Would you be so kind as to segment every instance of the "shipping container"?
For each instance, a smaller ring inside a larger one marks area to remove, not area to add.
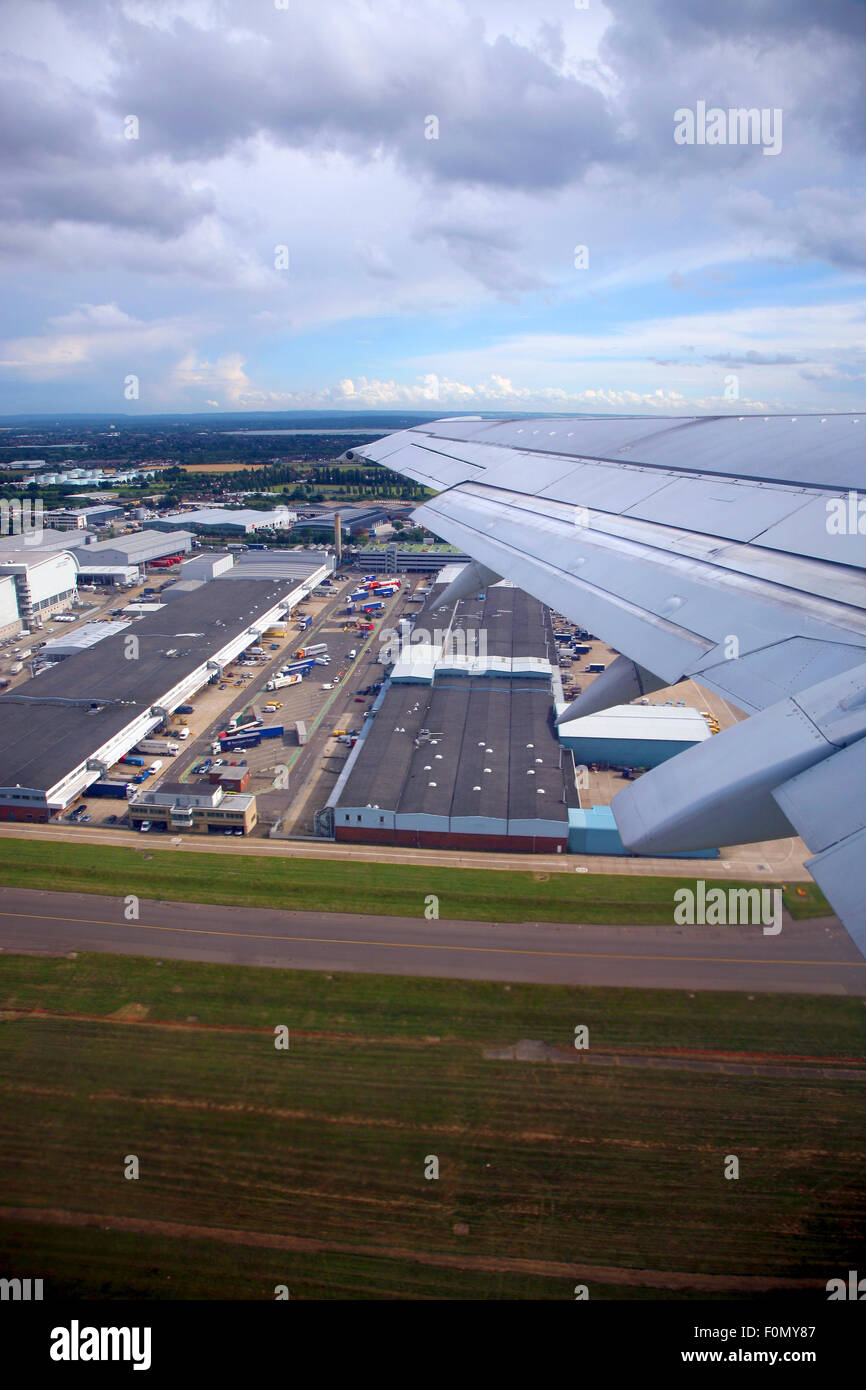
[[[118,761],[123,764],[139,767],[143,767],[145,760],[141,757],[129,755],[126,755]]]
[[[111,797],[119,799],[127,799],[129,787],[133,786],[133,782],[107,781],[100,781],[93,784],[86,789],[86,796],[105,797]]]

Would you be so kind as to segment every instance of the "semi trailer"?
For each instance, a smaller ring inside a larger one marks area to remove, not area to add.
[[[266,692],[275,691],[302,681],[303,676],[299,673],[277,676],[267,682],[265,687]]]

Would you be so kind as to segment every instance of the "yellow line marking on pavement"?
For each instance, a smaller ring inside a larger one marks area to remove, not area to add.
[[[200,934],[244,940],[264,940],[302,944],[341,944],[371,947],[441,951],[458,951],[474,953],[511,954],[562,958],[675,962],[686,963],[756,964],[761,965],[833,966],[866,965],[866,960],[846,961],[785,960],[752,958],[671,956],[663,955],[636,955],[629,953],[573,952],[449,944],[403,942],[340,938],[283,936],[271,934],[234,932],[190,927],[176,927],[136,922],[120,923],[103,919],[82,919],[35,914],[0,912],[0,917],[75,923],[79,925],[105,925],[111,927],[123,925],[137,929],[178,934]]]

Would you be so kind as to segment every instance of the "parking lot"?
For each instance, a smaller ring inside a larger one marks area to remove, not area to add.
[[[168,730],[190,729],[175,758],[141,754],[146,765],[160,764],[156,774],[140,784],[143,789],[164,780],[194,783],[211,775],[217,762],[229,766],[247,766],[251,775],[246,791],[257,796],[260,819],[252,834],[265,837],[276,820],[293,833],[313,833],[313,814],[325,801],[350,747],[334,738],[334,729],[359,729],[375,694],[357,695],[383,678],[383,669],[378,660],[381,627],[392,626],[403,610],[407,589],[415,588],[412,578],[394,598],[369,635],[347,626],[352,619],[345,614],[346,596],[358,583],[357,572],[335,578],[333,595],[305,600],[285,621],[286,637],[261,640],[265,656],[227,666],[220,684],[206,686],[191,699],[192,713],[172,717]],[[214,754],[211,746],[233,717],[252,713],[255,707],[267,727],[284,726],[284,735],[243,750]],[[327,643],[329,665],[316,665],[300,683],[267,693],[265,684],[306,645]],[[126,800],[85,796],[72,813],[84,824],[109,827],[126,820]],[[111,780],[132,780],[142,772],[137,766],[119,763],[110,770]],[[300,720],[307,726],[308,742],[301,746],[295,729]],[[312,624],[304,633],[298,628],[299,614],[309,615]],[[277,706],[272,712],[262,712],[268,702]],[[151,737],[171,738],[171,732]]]

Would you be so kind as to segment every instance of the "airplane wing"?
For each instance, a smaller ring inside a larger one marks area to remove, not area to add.
[[[637,853],[673,853],[800,834],[814,854],[809,869],[866,956],[866,495],[859,492],[866,478],[866,415],[817,416],[532,418],[501,420],[464,417],[427,423],[346,452],[345,458],[377,462],[437,492],[413,513],[420,523],[473,557],[466,592],[493,576],[508,579],[600,636],[622,654],[568,710],[572,718],[693,677],[752,716],[666,763],[617,794],[612,806],[624,845]]]

